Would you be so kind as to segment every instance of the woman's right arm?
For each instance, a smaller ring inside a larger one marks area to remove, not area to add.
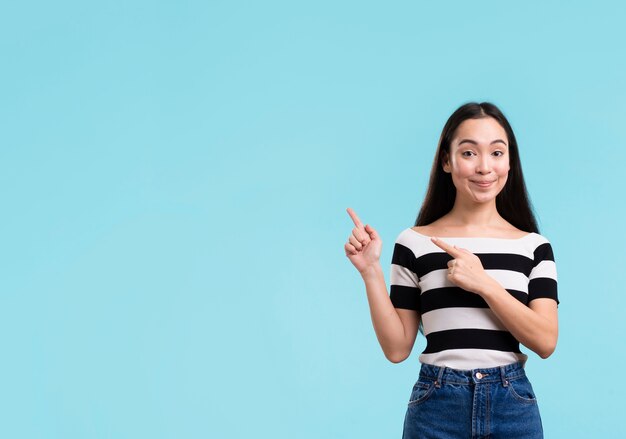
[[[393,363],[403,362],[410,354],[417,336],[420,319],[419,313],[414,310],[395,308],[392,303],[385,284],[384,275],[380,264],[376,264],[361,272],[365,285],[373,327],[386,358]]]
[[[420,317],[417,311],[407,309],[395,308],[392,302],[386,286],[383,271],[379,262],[382,246],[382,241],[376,231],[369,225],[364,226],[354,211],[349,207],[347,211],[355,225],[349,238],[344,247],[347,256],[360,273],[365,284],[372,322],[377,338],[386,358],[395,363],[405,360],[409,355],[413,347],[418,331]]]

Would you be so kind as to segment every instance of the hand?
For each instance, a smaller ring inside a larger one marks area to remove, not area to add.
[[[369,225],[364,226],[359,218],[351,208],[347,208],[348,213],[352,219],[355,225],[347,242],[344,246],[345,254],[362,275],[367,270],[379,263],[382,246],[382,241],[376,231]]]
[[[448,272],[447,276],[450,281],[463,289],[480,295],[485,288],[496,281],[486,273],[478,256],[466,249],[451,245],[433,236],[430,240],[454,258],[448,261]]]

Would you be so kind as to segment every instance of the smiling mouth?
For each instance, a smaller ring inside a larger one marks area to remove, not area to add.
[[[473,183],[480,187],[487,187],[491,186],[494,183],[495,179],[494,181],[482,182],[472,181],[472,183]]]

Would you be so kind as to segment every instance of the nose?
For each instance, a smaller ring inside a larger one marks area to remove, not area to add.
[[[478,162],[476,171],[481,174],[489,174],[491,170],[491,165],[489,159],[489,157],[483,155],[479,160]]]

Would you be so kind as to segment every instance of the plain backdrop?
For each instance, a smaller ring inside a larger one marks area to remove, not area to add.
[[[624,361],[624,168],[626,157],[624,134],[626,7],[618,1],[557,2],[293,1],[24,1],[0,5],[0,348],[0,438],[399,438],[410,392],[419,371],[418,357],[426,342],[420,334],[410,358],[396,365],[386,360],[376,340],[362,280],[343,252],[353,225],[345,209],[351,207],[383,237],[382,263],[387,281],[394,240],[402,230],[415,224],[442,127],[454,109],[470,100],[497,104],[509,119],[518,140],[525,178],[542,234],[552,242],[558,271],[560,336],[556,352],[544,361],[530,351],[527,370],[538,396],[546,438],[624,438],[623,397],[626,387],[619,374]]]

